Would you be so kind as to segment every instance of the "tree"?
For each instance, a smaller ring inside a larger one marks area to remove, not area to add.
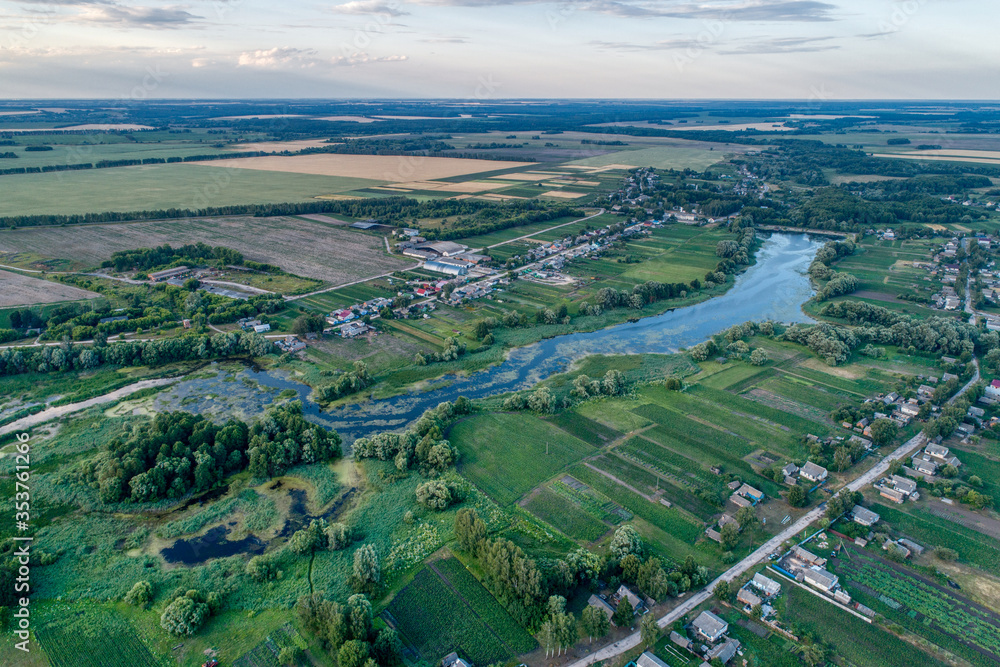
[[[367,544],[362,546],[355,552],[353,562],[353,574],[356,581],[363,588],[367,588],[377,584],[380,580],[380,567],[378,553],[373,545]]]
[[[286,646],[280,650],[278,658],[279,663],[283,666],[287,666],[291,667],[297,665],[301,657],[302,653],[301,649],[296,646]]]
[[[371,602],[362,594],[355,594],[348,598],[347,620],[349,633],[351,638],[356,640],[367,641],[371,633],[373,623]]]
[[[735,547],[739,539],[739,530],[735,524],[731,523],[728,523],[720,528],[720,542],[725,550],[730,550]]]
[[[149,581],[142,580],[135,583],[124,598],[125,603],[147,610],[153,598],[152,591],[152,587]]]
[[[953,549],[945,547],[936,547],[933,552],[935,557],[940,560],[947,562],[952,562],[958,559],[958,553]]]
[[[351,537],[350,528],[344,524],[339,522],[335,522],[326,527],[325,532],[327,544],[327,548],[331,551],[337,551],[346,548],[351,542]]]
[[[834,453],[833,464],[837,472],[842,472],[852,465],[853,461],[849,450],[845,447],[837,447]]]
[[[790,505],[794,507],[801,507],[807,502],[807,495],[802,487],[797,484],[791,486],[787,496],[787,500]]]
[[[723,601],[728,601],[732,596],[730,584],[727,580],[720,580],[713,589],[713,594],[719,599]]]
[[[455,534],[463,550],[476,557],[487,537],[487,530],[485,524],[479,517],[475,509],[471,508],[462,508],[456,515],[454,525]]]
[[[339,667],[364,667],[365,663],[369,657],[370,648],[368,642],[357,640],[351,640],[344,643],[338,651],[337,656]]]
[[[640,621],[640,632],[641,642],[646,648],[651,645],[659,638],[660,630],[654,615],[650,613],[643,616]]]
[[[163,629],[172,634],[179,636],[191,635],[195,634],[209,616],[209,609],[208,605],[185,595],[177,598],[167,606],[161,615],[160,624]]]
[[[887,419],[877,419],[871,425],[871,431],[873,443],[878,447],[887,445],[894,441],[898,433],[898,427],[894,421]]]
[[[616,530],[610,545],[610,549],[613,555],[620,560],[627,554],[633,554],[641,558],[643,551],[643,541],[637,530],[631,524],[627,524],[620,527]]]
[[[821,646],[815,643],[807,642],[800,645],[800,649],[802,653],[803,660],[811,667],[815,667],[823,663],[825,659],[825,652]]]
[[[742,507],[736,512],[735,517],[741,528],[745,529],[758,521],[756,515],[754,508],[749,506],[747,507]]]
[[[373,656],[380,667],[395,667],[402,663],[402,655],[403,647],[397,631],[387,628],[380,631],[372,647]]]
[[[756,348],[751,353],[749,359],[750,363],[755,366],[762,366],[767,364],[769,360],[766,352],[761,348]]]
[[[761,605],[757,604],[752,607],[750,615],[753,620],[759,620],[762,616],[763,611]]]
[[[983,483],[981,478],[977,475],[973,475],[969,477],[968,482],[971,486],[977,487],[981,487]]]
[[[442,511],[452,504],[454,500],[451,489],[451,485],[442,480],[431,480],[418,486],[416,490],[416,496],[417,502],[423,506],[433,510]]]
[[[592,644],[594,637],[604,637],[610,630],[610,621],[606,613],[601,609],[595,606],[588,606],[582,612],[581,617],[584,629],[588,635]]]
[[[619,603],[611,620],[619,627],[629,627],[634,619],[634,610],[628,598],[624,596]]]

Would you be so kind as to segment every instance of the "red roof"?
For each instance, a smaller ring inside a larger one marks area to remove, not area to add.
[[[996,379],[991,382],[991,386],[994,388],[1000,388],[1000,379]]]

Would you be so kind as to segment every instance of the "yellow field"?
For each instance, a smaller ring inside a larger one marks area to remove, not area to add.
[[[317,154],[293,156],[266,156],[251,158],[214,160],[209,162],[193,162],[184,164],[206,165],[218,167],[329,176],[362,178],[399,183],[439,179],[505,169],[526,167],[533,163],[414,156],[347,155],[339,154]]]
[[[557,190],[546,192],[540,196],[564,199],[574,199],[586,196],[586,193],[582,193]]]

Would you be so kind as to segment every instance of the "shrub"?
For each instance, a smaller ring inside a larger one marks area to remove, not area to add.
[[[125,596],[124,601],[128,604],[147,610],[153,599],[151,583],[144,580],[136,582]]]
[[[208,618],[210,612],[208,604],[198,602],[190,596],[180,596],[168,605],[162,614],[160,622],[161,627],[170,633],[179,636],[191,635],[195,634]]]

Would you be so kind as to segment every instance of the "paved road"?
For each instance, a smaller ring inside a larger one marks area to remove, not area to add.
[[[780,533],[771,538],[760,547],[709,584],[705,588],[689,597],[685,601],[656,621],[661,628],[665,628],[709,599],[716,584],[721,580],[729,581],[739,576],[766,559],[772,553],[778,550],[786,540],[793,539],[821,517],[825,511],[825,503],[811,510]],[[888,470],[890,462],[895,459],[902,459],[922,446],[926,440],[922,432],[899,447],[866,472],[846,485],[849,490],[856,491],[880,478]],[[585,667],[597,661],[610,659],[639,645],[641,640],[640,634],[636,632],[573,663],[568,667]]]

